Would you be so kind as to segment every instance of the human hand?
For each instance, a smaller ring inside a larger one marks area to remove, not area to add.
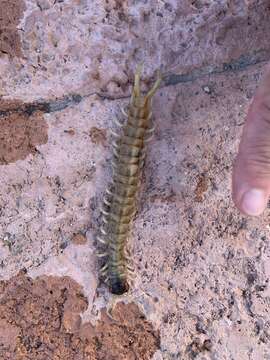
[[[265,74],[257,90],[251,105],[249,109],[240,144],[238,153],[233,170],[232,188],[233,200],[240,211],[246,215],[257,216],[263,212],[267,205],[270,193],[270,66],[268,66]]]

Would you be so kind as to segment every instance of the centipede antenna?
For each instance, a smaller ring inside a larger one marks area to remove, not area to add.
[[[147,101],[148,103],[149,101],[154,95],[159,87],[162,80],[161,74],[159,70],[158,73],[158,77],[153,86],[146,95],[144,99],[144,104],[146,105]]]
[[[134,86],[133,93],[135,97],[140,98],[140,80],[141,74],[143,70],[143,65],[142,63],[138,65],[135,75]]]

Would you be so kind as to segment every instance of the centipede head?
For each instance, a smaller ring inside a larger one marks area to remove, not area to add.
[[[128,292],[129,288],[129,286],[127,282],[123,280],[117,280],[113,282],[112,282],[110,286],[110,292],[115,295],[122,295],[127,292]]]
[[[157,75],[157,79],[150,90],[148,92],[145,96],[141,98],[140,83],[141,74],[143,69],[143,64],[139,64],[135,73],[134,85],[131,100],[135,105],[140,106],[146,107],[150,105],[151,101],[152,98],[158,89],[160,85],[162,78],[161,72],[162,71],[158,70]]]

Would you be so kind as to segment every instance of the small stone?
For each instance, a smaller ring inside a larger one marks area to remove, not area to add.
[[[204,86],[203,89],[204,92],[208,94],[211,94],[211,90],[208,86]]]
[[[75,130],[71,128],[70,129],[64,130],[64,132],[72,136],[76,135],[75,134]]]
[[[106,138],[107,140],[106,134],[106,130],[104,129],[100,129],[96,127],[92,127],[89,132],[89,137],[90,135],[91,141],[95,144],[100,144],[105,145],[106,143]]]

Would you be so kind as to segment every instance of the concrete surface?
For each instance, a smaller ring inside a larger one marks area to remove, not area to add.
[[[88,302],[84,321],[95,321],[110,295],[98,284],[94,236],[99,226],[98,209],[106,185],[111,175],[109,130],[113,127],[113,118],[120,116],[119,107],[127,104],[137,62],[144,61],[143,87],[147,88],[156,71],[160,66],[165,74],[163,85],[154,100],[153,107],[157,128],[147,156],[141,199],[131,241],[136,274],[135,286],[129,300],[139,304],[147,318],[160,333],[160,348],[154,355],[154,360],[191,359],[270,359],[269,277],[270,273],[269,212],[258,219],[244,218],[233,206],[230,195],[231,166],[236,152],[247,108],[261,76],[264,66],[270,58],[269,1],[158,1],[78,0],[56,1],[48,0],[2,1],[1,11],[6,16],[0,18],[0,26],[9,36],[0,36],[0,111],[2,126],[0,153],[0,278],[7,281],[24,267],[34,279],[43,275],[68,276],[81,285]]]

